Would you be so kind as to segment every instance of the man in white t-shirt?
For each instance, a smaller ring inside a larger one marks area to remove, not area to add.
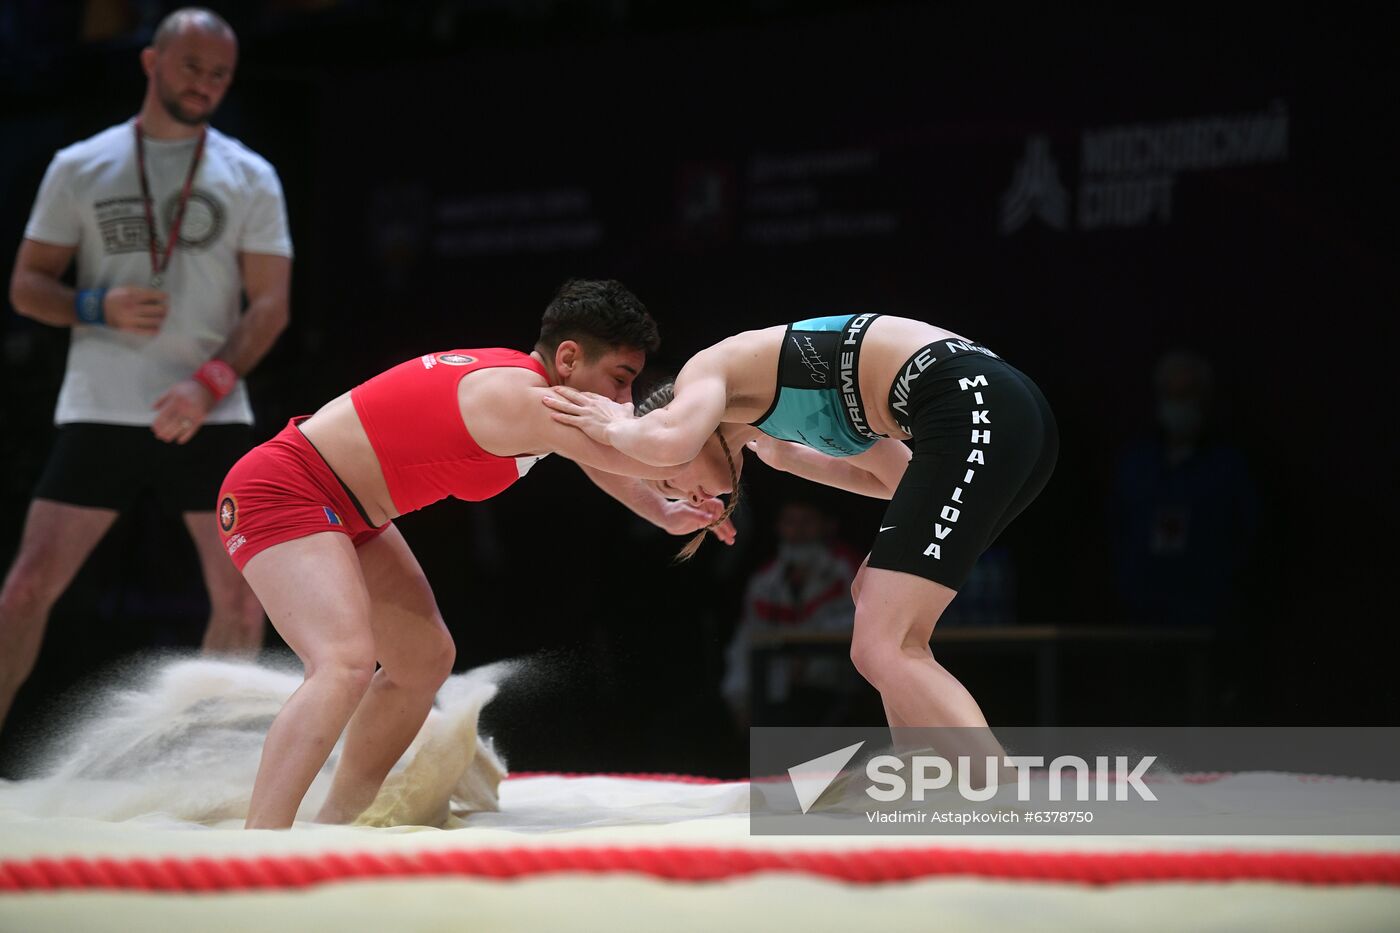
[[[256,598],[224,555],[213,512],[219,484],[229,468],[255,441],[244,376],[265,355],[287,323],[292,250],[279,178],[267,161],[207,124],[230,84],[237,57],[237,40],[228,23],[207,10],[187,7],[165,18],[140,58],[149,83],[138,117],[57,152],[42,182],[15,264],[9,296],[19,314],[72,330],[68,360],[55,414],[57,438],[27,515],[19,552],[0,590],[0,724],[35,662],[50,609],[119,514],[147,493],[179,509],[198,551],[213,610],[203,643],[207,651],[254,652],[261,644],[265,620]],[[76,258],[76,291],[61,278]]]

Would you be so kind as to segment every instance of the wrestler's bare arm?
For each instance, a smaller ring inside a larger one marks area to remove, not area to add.
[[[571,460],[612,474],[653,479],[666,479],[676,474],[677,467],[650,465],[591,439],[585,434],[555,420],[541,399],[551,391],[536,374],[524,369],[502,368],[473,374],[463,402],[464,418],[474,439],[488,452],[502,456],[557,453]]]
[[[909,446],[902,441],[890,438],[885,438],[878,441],[869,449],[848,459],[854,465],[868,472],[884,485],[889,493],[880,498],[891,498],[902,480],[912,457],[912,452]]]
[[[688,463],[696,457],[723,419],[727,403],[727,386],[725,376],[709,350],[688,362],[677,378],[673,402],[640,418],[635,417],[630,406],[562,387],[556,387],[543,397],[558,425],[579,429],[579,433],[639,461],[660,466],[678,466]]]
[[[775,468],[815,482],[874,498],[891,499],[912,455],[903,442],[884,438],[861,454],[846,458],[832,457],[799,444],[763,436],[749,442],[748,446],[766,463]]]
[[[642,518],[671,534],[680,535],[690,534],[710,526],[723,512],[724,503],[718,499],[709,499],[697,505],[688,501],[668,499],[646,482],[638,478],[611,474],[580,463],[580,468],[600,489]],[[728,545],[734,543],[736,532],[731,520],[727,519],[710,529],[717,538]]]

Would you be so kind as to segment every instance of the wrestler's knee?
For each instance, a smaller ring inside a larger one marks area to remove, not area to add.
[[[435,624],[416,636],[411,644],[400,644],[392,654],[384,660],[385,675],[396,685],[417,690],[422,689],[437,690],[452,672],[456,656],[455,642],[438,618]]]
[[[856,625],[853,632],[850,655],[853,664],[857,670],[870,684],[878,689],[892,677],[904,660],[900,644],[888,637],[886,633],[868,625],[862,625],[861,613],[858,609]]]
[[[367,637],[340,640],[334,643],[318,645],[314,654],[304,660],[307,680],[314,678],[334,683],[339,690],[361,696],[368,687],[375,673],[377,665],[373,640]]]
[[[452,672],[456,657],[456,649],[454,640],[439,619],[433,635],[428,638],[417,655],[415,666],[418,679],[426,685],[431,684],[435,689],[443,683]]]

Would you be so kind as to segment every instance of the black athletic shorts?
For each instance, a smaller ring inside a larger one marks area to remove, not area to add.
[[[1043,489],[1054,467],[1059,445],[1057,425],[1046,399],[1029,378],[982,347],[957,341],[938,341],[913,354],[890,389],[890,406],[901,427],[913,437],[913,456],[885,514],[869,558],[869,566],[914,574],[957,590],[964,584],[976,560]]]
[[[235,462],[255,444],[252,426],[241,424],[206,424],[184,445],[159,441],[149,427],[92,423],[69,423],[58,426],[56,439],[33,497],[74,505],[126,511],[141,497],[186,512],[212,512],[222,480]]]

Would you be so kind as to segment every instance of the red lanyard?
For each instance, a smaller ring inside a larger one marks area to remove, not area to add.
[[[148,242],[152,274],[151,285],[156,288],[160,287],[174,249],[192,190],[192,184],[202,157],[207,129],[201,130],[171,225],[163,256],[159,249],[152,199],[145,166],[141,118],[137,117],[134,123],[138,172],[140,179],[145,215],[148,227]]]

